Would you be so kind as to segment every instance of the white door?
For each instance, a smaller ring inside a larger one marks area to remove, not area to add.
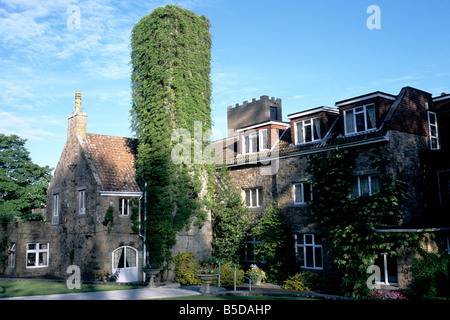
[[[113,275],[118,272],[117,282],[133,282],[138,281],[138,254],[137,250],[128,246],[120,247],[113,251],[112,268]]]

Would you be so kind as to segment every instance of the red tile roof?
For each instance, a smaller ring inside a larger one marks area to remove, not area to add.
[[[136,159],[138,140],[136,139],[96,134],[87,133],[84,145],[95,168],[101,183],[103,191],[132,192],[137,192],[141,191],[136,180]]]

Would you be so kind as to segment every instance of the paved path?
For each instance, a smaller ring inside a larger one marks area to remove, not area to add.
[[[1,298],[0,300],[137,300],[161,298],[165,298],[200,295],[201,293],[195,291],[177,288],[168,288],[161,287],[157,288],[146,288],[140,289],[120,290],[96,292],[76,293],[58,294],[34,296],[26,296],[5,298]]]

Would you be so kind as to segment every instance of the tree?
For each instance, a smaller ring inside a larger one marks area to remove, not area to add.
[[[41,208],[46,202],[46,191],[51,178],[51,170],[48,166],[42,167],[32,162],[29,153],[25,147],[26,140],[15,135],[7,136],[0,133],[0,190],[1,194],[0,201],[0,218],[3,222],[7,221],[23,219],[26,215],[30,214],[32,209],[37,208]]]
[[[137,158],[138,177],[145,185],[147,211],[146,238],[150,257],[157,262],[169,261],[171,257],[170,249],[176,242],[176,232],[193,223],[201,225],[206,216],[205,209],[209,193],[209,180],[212,167],[194,162],[190,159],[182,163],[175,163],[170,153],[180,140],[174,138],[179,130],[186,130],[194,138],[194,124],[197,120],[201,125],[201,138],[205,137],[211,128],[210,103],[211,94],[210,73],[211,47],[210,24],[208,19],[173,5],[155,9],[139,21],[133,29],[131,38],[132,90],[131,127],[140,141]],[[202,139],[201,143],[206,145],[208,139]],[[192,147],[199,142],[191,140]]]

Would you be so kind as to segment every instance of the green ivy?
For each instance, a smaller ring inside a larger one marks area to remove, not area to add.
[[[308,170],[313,176],[314,201],[310,205],[311,212],[321,228],[326,240],[330,247],[331,261],[340,282],[339,286],[344,294],[355,296],[366,296],[369,292],[366,283],[368,275],[366,271],[368,266],[373,264],[378,255],[385,253],[397,256],[399,247],[407,246],[417,247],[418,239],[417,234],[405,233],[384,233],[376,232],[376,227],[399,224],[401,217],[400,211],[402,202],[406,197],[406,183],[399,181],[394,181],[383,172],[383,168],[379,166],[380,173],[380,191],[370,196],[350,197],[353,180],[352,171],[355,167],[355,154],[348,150],[339,150],[334,152],[318,154],[311,159]],[[380,160],[373,160],[374,165],[380,165]]]
[[[137,158],[138,178],[146,183],[146,220],[145,231],[149,256],[152,262],[171,261],[171,248],[176,244],[176,233],[184,227],[189,228],[191,224],[201,226],[205,218],[210,188],[200,197],[205,187],[203,182],[208,181],[212,168],[200,163],[193,164],[194,156],[192,152],[189,163],[175,164],[171,158],[171,151],[179,141],[171,141],[174,130],[179,129],[187,130],[194,138],[194,121],[200,121],[203,138],[211,128],[210,103],[211,93],[210,74],[211,46],[210,23],[207,18],[173,5],[169,5],[156,9],[139,21],[133,29],[131,38],[132,90],[131,127],[140,141]],[[207,139],[202,139],[201,143],[206,146]],[[194,143],[193,137],[191,143],[193,149]]]

